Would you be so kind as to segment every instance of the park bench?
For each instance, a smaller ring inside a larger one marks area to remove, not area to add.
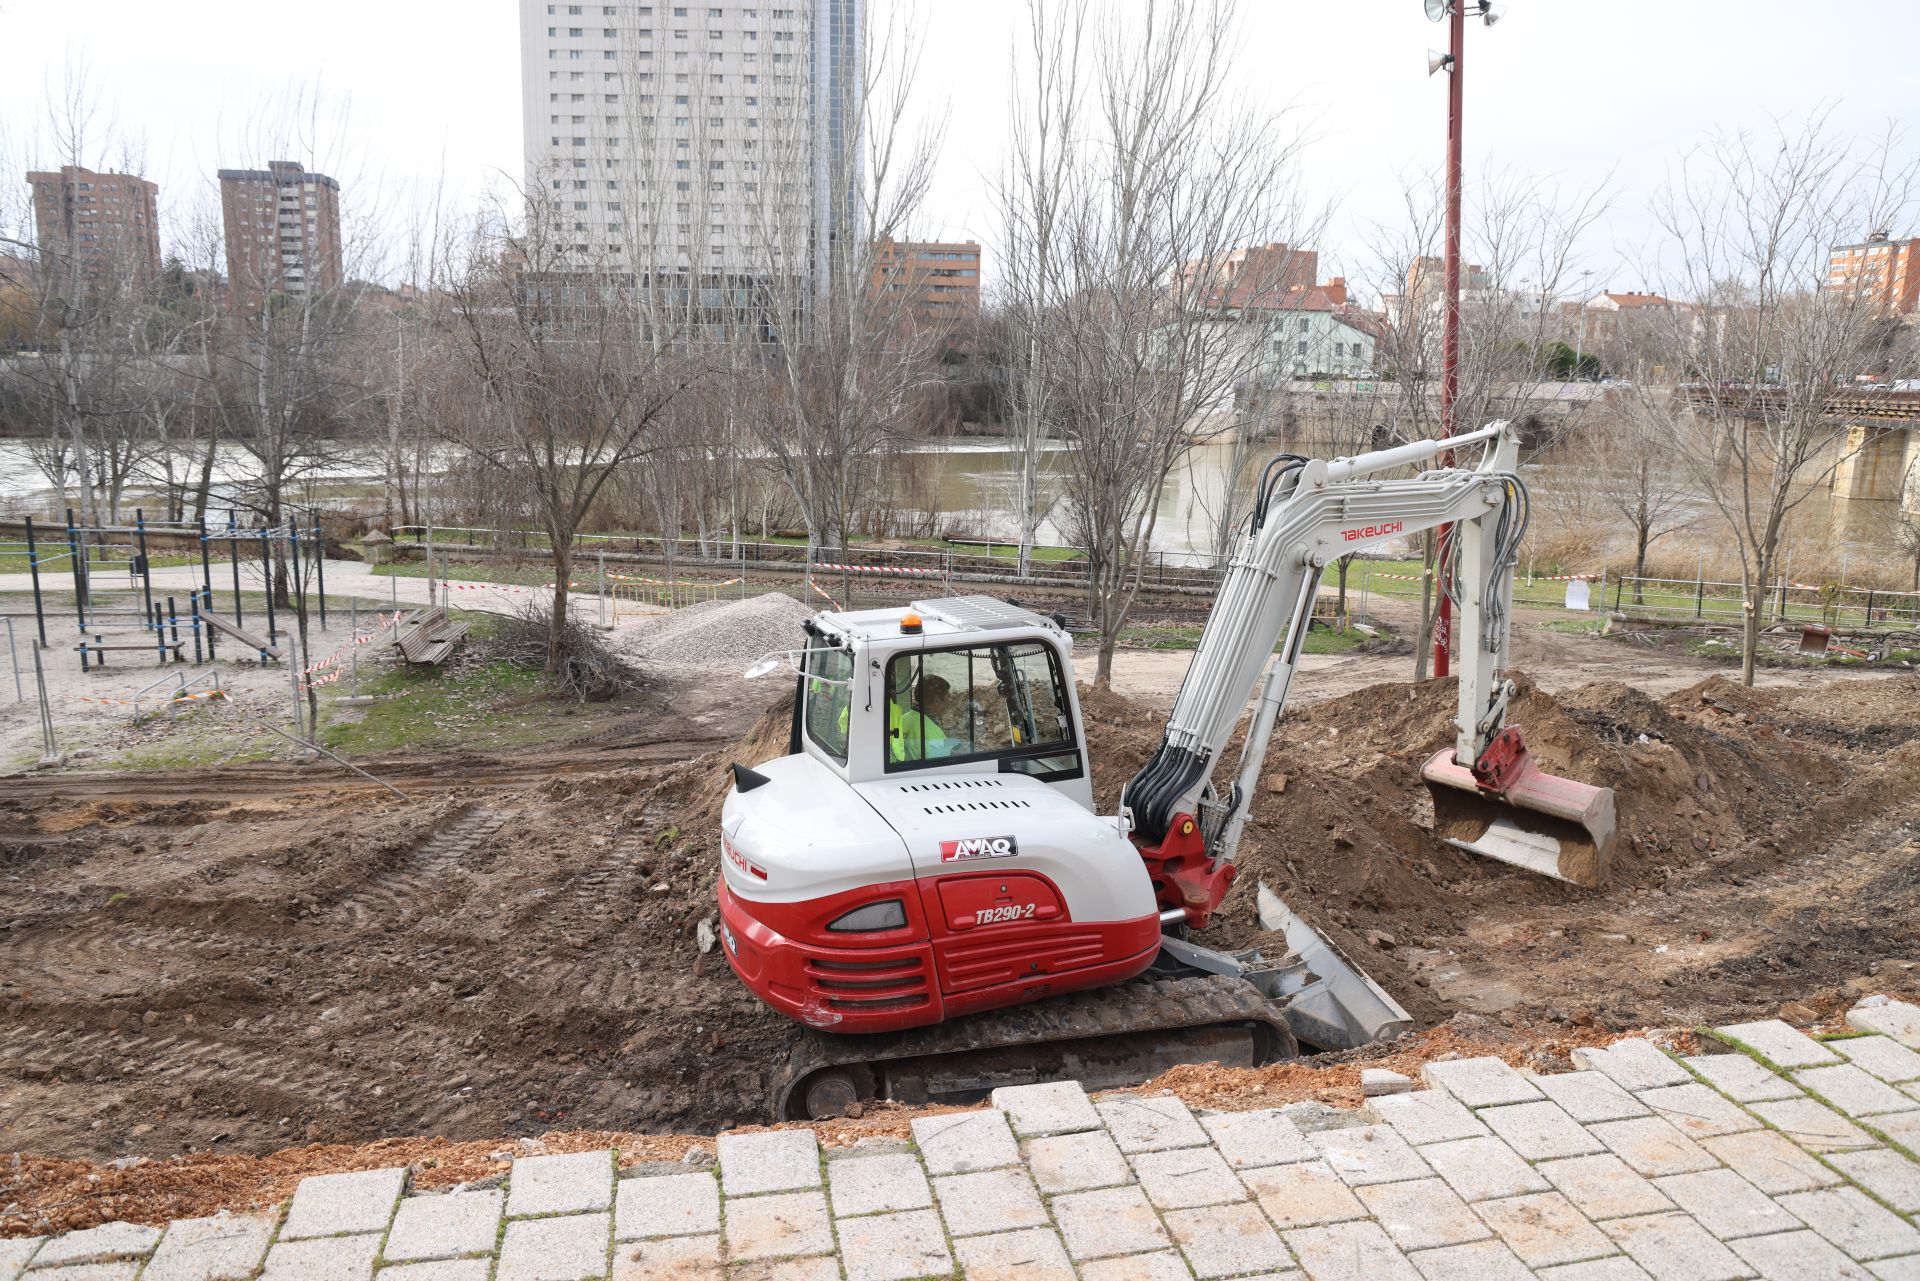
[[[414,612],[393,630],[392,646],[399,651],[403,661],[411,665],[437,665],[446,659],[469,630],[469,623],[449,621],[443,607],[435,606],[428,609]]]

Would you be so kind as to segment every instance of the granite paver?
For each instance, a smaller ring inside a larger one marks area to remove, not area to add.
[[[1798,1220],[1780,1205],[1732,1170],[1722,1168],[1663,1177],[1653,1180],[1656,1187],[1715,1236],[1724,1240],[1792,1230],[1800,1226]]]
[[[1145,1097],[1123,1094],[1099,1100],[1096,1107],[1114,1141],[1123,1153],[1131,1154],[1206,1145],[1210,1138],[1183,1101],[1173,1095]]]
[[[1673,1208],[1670,1200],[1651,1183],[1611,1153],[1541,1163],[1536,1169],[1582,1213],[1591,1219],[1598,1220],[1659,1212]]]
[[[919,1161],[909,1154],[882,1154],[844,1158],[830,1162],[827,1167],[829,1189],[833,1212],[838,1217],[929,1208],[932,1203],[929,1186]],[[955,1178],[977,1178],[981,1175],[966,1175]],[[1020,1178],[1019,1171],[1005,1171]]]
[[[1072,1266],[1057,1233],[1049,1229],[1031,1229],[963,1239],[954,1243],[954,1252],[969,1281],[1075,1281]]]
[[[638,1176],[619,1180],[615,1202],[615,1238],[619,1240],[716,1233],[720,1226],[720,1201],[718,1184],[711,1174],[703,1173]]]
[[[1408,1256],[1425,1281],[1531,1281],[1534,1275],[1503,1243],[1487,1240],[1414,1252]]]
[[[1657,1116],[1597,1124],[1591,1127],[1591,1133],[1638,1173],[1651,1177],[1684,1173],[1712,1168],[1719,1164],[1714,1157],[1669,1122]]]
[[[1292,1261],[1279,1236],[1256,1206],[1248,1202],[1170,1211],[1164,1220],[1197,1277],[1207,1279],[1285,1267]]]
[[[1133,1181],[1133,1171],[1110,1136],[1102,1130],[1028,1140],[1023,1144],[1030,1170],[1042,1191],[1051,1194],[1119,1185]]]
[[[1879,1001],[1869,996],[1848,1012],[1846,1019],[1850,1026],[1862,1031],[1884,1034],[1912,1049],[1920,1050],[1920,1006],[1898,1001]]]
[[[390,1262],[450,1259],[476,1254],[491,1255],[496,1242],[505,1196],[497,1190],[476,1190],[405,1198],[400,1203],[383,1250],[383,1257]]]
[[[1852,1261],[1814,1233],[1802,1230],[1769,1236],[1732,1241],[1730,1246],[1766,1281],[1872,1281],[1873,1274],[1861,1265]]]
[[[1694,1220],[1681,1213],[1667,1213],[1605,1221],[1599,1226],[1637,1263],[1658,1281],[1736,1281],[1751,1274],[1745,1262]]]
[[[619,1177],[611,1151],[520,1157],[504,1186],[409,1194],[403,1168],[308,1177],[282,1207],[149,1227],[118,1222],[43,1240],[0,1240],[0,1281],[922,1281],[1467,1281],[1920,1281],[1920,1165],[1903,1150],[1920,1142],[1920,1054],[1892,1039],[1912,1008],[1884,1002],[1855,1009],[1885,1026],[1873,1034],[1820,1043],[1773,1019],[1731,1029],[1749,1049],[1675,1059],[1644,1038],[1574,1055],[1582,1070],[1534,1077],[1493,1058],[1439,1061],[1423,1069],[1432,1088],[1375,1097],[1349,1112],[1310,1102],[1246,1112],[1195,1112],[1174,1096],[1115,1093],[1092,1099],[1072,1081],[999,1089],[1000,1106],[912,1119],[913,1146],[882,1137],[824,1151],[807,1128],[718,1135],[719,1168],[643,1165]],[[1833,1059],[1775,1072],[1763,1056]]]
[[[1905,1254],[1920,1254],[1920,1231],[1855,1188],[1838,1188],[1785,1195],[1779,1203],[1815,1231],[1855,1259],[1866,1260]]]
[[[1289,1231],[1282,1236],[1313,1281],[1421,1281],[1417,1271],[1379,1225],[1365,1220]]]
[[[1462,1140],[1421,1148],[1421,1154],[1458,1194],[1470,1202],[1552,1190],[1548,1181],[1501,1140],[1494,1138]]]
[[[931,1175],[962,1173],[1016,1164],[1020,1159],[1020,1152],[1005,1115],[995,1109],[913,1119],[911,1132]]]
[[[1537,1267],[1573,1262],[1614,1253],[1616,1247],[1561,1192],[1551,1192],[1475,1203],[1473,1209],[1525,1264]]]
[[[1392,1126],[1407,1142],[1417,1145],[1487,1136],[1489,1130],[1469,1109],[1443,1090],[1431,1089],[1373,1099],[1370,1105],[1375,1114]]]
[[[1715,1030],[1723,1037],[1751,1050],[1773,1065],[1790,1070],[1842,1062],[1837,1054],[1783,1021],[1774,1019],[1723,1026]]]
[[[253,1276],[263,1263],[277,1221],[277,1213],[242,1215],[223,1215],[172,1222],[141,1276],[151,1281],[240,1281]],[[486,1243],[490,1252],[492,1238]]]
[[[495,1276],[496,1281],[583,1281],[587,1278],[598,1278],[607,1275],[611,1225],[611,1215],[605,1212],[509,1221],[502,1238]]]
[[[1687,1057],[1684,1061],[1711,1086],[1736,1102],[1747,1103],[1792,1098],[1803,1092],[1787,1078],[1774,1073],[1757,1060],[1737,1052]]]
[[[993,1106],[1006,1114],[1016,1136],[1025,1138],[1098,1129],[1103,1125],[1100,1115],[1079,1084],[1068,1081],[993,1089],[991,1096]]]
[[[615,1247],[612,1258],[612,1281],[721,1281],[723,1271],[721,1242],[718,1235],[697,1235],[622,1242]]]
[[[1542,1092],[1578,1122],[1587,1123],[1626,1119],[1648,1115],[1650,1110],[1623,1086],[1605,1073],[1595,1070],[1583,1070],[1565,1074],[1539,1077],[1535,1083]]]
[[[1466,1106],[1474,1108],[1531,1101],[1542,1097],[1533,1083],[1502,1060],[1491,1056],[1425,1064],[1422,1069],[1423,1078],[1436,1088],[1444,1090]]]
[[[1047,1215],[1028,1173],[1020,1168],[1012,1168],[936,1178],[934,1184],[941,1211],[951,1235],[958,1237],[1036,1227],[1047,1224]]]
[[[1170,1243],[1143,1191],[1136,1187],[1123,1187],[1062,1195],[1053,1200],[1052,1209],[1070,1256],[1078,1261],[1166,1248]]]
[[[1831,1155],[1827,1161],[1844,1175],[1895,1210],[1910,1215],[1920,1215],[1920,1165],[1889,1149],[1872,1149]]]
[[[1410,1251],[1480,1240],[1493,1235],[1485,1223],[1442,1180],[1430,1178],[1359,1188],[1358,1194],[1372,1216],[1401,1248]]]
[[[1687,1069],[1650,1042],[1640,1038],[1620,1040],[1607,1047],[1583,1047],[1573,1050],[1570,1057],[1575,1067],[1600,1071],[1628,1090],[1633,1092],[1666,1086],[1683,1084],[1692,1079]]]
[[[1133,1164],[1141,1186],[1156,1207],[1163,1210],[1200,1207],[1247,1199],[1248,1193],[1218,1152],[1209,1147],[1148,1153],[1133,1157]]]
[[[729,1196],[812,1189],[821,1186],[818,1144],[814,1134],[806,1129],[747,1134],[722,1134],[716,1144],[724,1191]]]
[[[923,1210],[859,1217],[840,1223],[841,1257],[848,1281],[901,1281],[951,1271],[952,1260],[938,1216],[929,1210]]]
[[[1241,1180],[1257,1198],[1264,1212],[1281,1228],[1301,1227],[1363,1217],[1367,1209],[1327,1163],[1315,1161],[1242,1171]]]
[[[1689,1137],[1695,1139],[1759,1129],[1761,1124],[1755,1117],[1708,1086],[1696,1083],[1646,1090],[1640,1096],[1641,1101],[1652,1107],[1658,1116]]]
[[[1606,1150],[1601,1142],[1554,1102],[1543,1101],[1482,1109],[1478,1117],[1526,1160],[1533,1161],[1590,1154]]]
[[[259,1281],[365,1281],[371,1277],[381,1242],[381,1233],[364,1234],[276,1242],[268,1252]],[[497,1274],[499,1281],[549,1281],[531,1273],[508,1273],[503,1262]],[[70,1274],[60,1281],[80,1281]],[[604,1246],[600,1264],[604,1269]]]
[[[1210,1114],[1198,1118],[1229,1166],[1239,1169],[1317,1159],[1318,1153],[1289,1118],[1276,1109],[1264,1109],[1247,1112]]]
[[[522,1157],[513,1162],[506,1213],[511,1218],[542,1215],[583,1213],[608,1210],[612,1204],[614,1179],[613,1156],[610,1150]]]
[[[1869,1035],[1838,1038],[1824,1044],[1881,1080],[1895,1083],[1920,1081],[1920,1054],[1887,1036]]]
[[[1309,1141],[1327,1163],[1349,1184],[1355,1186],[1425,1177],[1432,1172],[1419,1153],[1389,1125],[1367,1125],[1341,1129],[1318,1131],[1306,1135]]]
[[[828,1253],[834,1249],[833,1232],[824,1195],[818,1190],[728,1199],[725,1208],[727,1242],[731,1259],[750,1260]]]
[[[112,1222],[48,1239],[33,1258],[32,1269],[37,1270],[60,1265],[110,1261],[133,1257],[145,1257],[160,1242],[163,1229],[123,1222]]]
[[[1862,1118],[1884,1113],[1920,1110],[1920,1102],[1853,1063],[1804,1070],[1794,1074],[1795,1081],[1809,1092],[1819,1095],[1829,1104],[1850,1117]]]

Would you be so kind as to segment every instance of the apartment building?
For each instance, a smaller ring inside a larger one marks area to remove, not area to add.
[[[1862,297],[1889,314],[1912,315],[1920,305],[1920,239],[1893,240],[1886,230],[1878,230],[1861,243],[1834,247],[1830,253],[1828,278],[1829,288]]]
[[[231,310],[252,313],[273,295],[302,296],[338,288],[343,276],[337,181],[327,175],[309,172],[297,161],[273,161],[264,169],[219,169],[229,282],[228,301]]]
[[[157,212],[157,184],[133,175],[95,171],[79,166],[64,166],[56,172],[30,172],[25,176],[31,188],[38,246],[44,254],[76,263],[90,279],[109,274],[118,279],[144,281],[156,275],[161,264]]]
[[[911,316],[918,324],[949,325],[979,312],[981,247],[977,242],[898,242],[884,239],[875,246],[872,288],[906,295]]]
[[[823,271],[835,237],[858,235],[860,101],[856,63],[861,36],[862,0],[753,0],[749,3],[574,3],[520,0],[523,126],[528,195],[539,199],[562,252],[540,269],[589,268],[645,275],[657,272],[691,273],[695,278],[788,275]]]

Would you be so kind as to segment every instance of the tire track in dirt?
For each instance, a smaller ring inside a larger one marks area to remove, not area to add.
[[[459,869],[477,845],[490,839],[511,817],[512,812],[476,806],[464,812],[412,850],[400,866],[361,886],[331,906],[327,914],[342,921],[351,930],[383,928],[402,918],[418,899],[444,888],[449,875]]]
[[[7,938],[6,951],[16,981],[37,989],[36,977],[59,987],[85,988],[89,995],[112,995],[91,990],[101,985],[89,980],[100,977],[157,976],[181,969],[183,975],[232,949],[240,940],[231,935],[199,929],[102,923],[82,926],[41,925]]]

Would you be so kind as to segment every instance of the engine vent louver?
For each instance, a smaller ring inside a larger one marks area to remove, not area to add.
[[[970,800],[923,806],[923,812],[929,814],[942,814],[975,811],[1005,810],[1032,807],[1028,801],[1017,799],[994,799],[992,800]]]

